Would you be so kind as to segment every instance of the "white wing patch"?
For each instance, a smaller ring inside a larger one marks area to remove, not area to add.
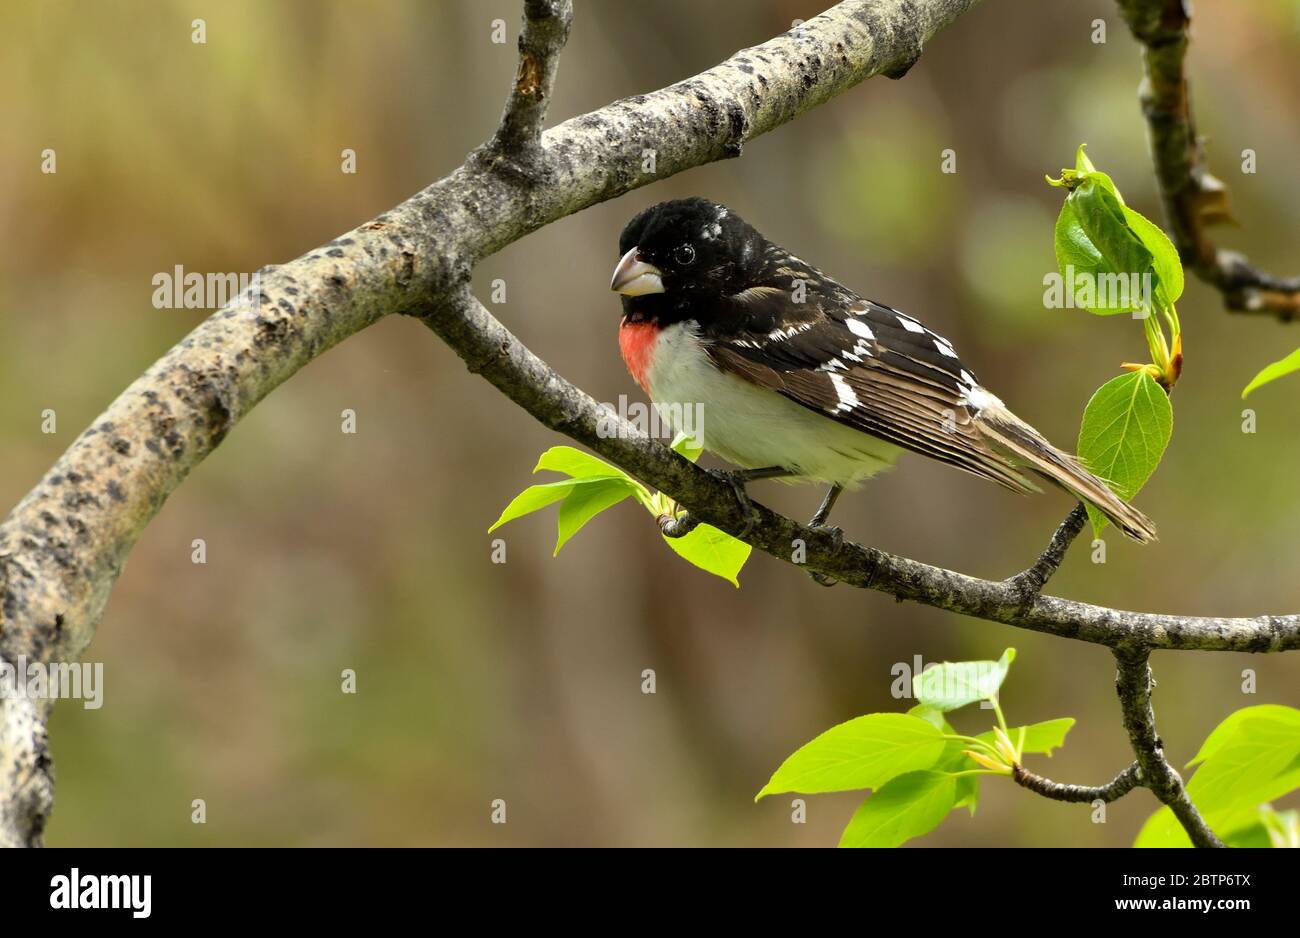
[[[868,341],[874,341],[875,337],[873,333],[867,324],[855,318],[850,318],[844,321],[850,332],[859,337]]]
[[[840,411],[850,411],[859,406],[860,402],[854,391],[842,376],[832,372],[829,376],[839,399],[836,409]]]
[[[956,352],[952,345],[945,339],[930,332],[934,344],[938,352],[948,357],[956,359],[958,357]]]
[[[774,341],[781,341],[789,339],[813,327],[816,322],[805,322],[796,324],[783,329],[779,328],[769,333],[767,338]]]
[[[1000,407],[1004,406],[1001,400],[990,392],[978,386],[973,386],[963,395],[962,402],[977,413],[989,407]]]

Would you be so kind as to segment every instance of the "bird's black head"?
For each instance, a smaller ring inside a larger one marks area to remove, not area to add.
[[[725,207],[701,197],[663,202],[636,215],[622,231],[619,244],[620,260],[614,272],[610,288],[621,294],[628,321],[655,320],[665,325],[688,318],[700,318],[701,311],[754,285],[766,265],[765,241],[750,225]]]

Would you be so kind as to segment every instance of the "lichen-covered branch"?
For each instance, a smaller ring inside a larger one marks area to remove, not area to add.
[[[168,495],[257,402],[311,359],[386,315],[446,308],[448,296],[458,295],[476,262],[549,222],[687,169],[740,153],[743,144],[878,73],[898,78],[915,62],[927,42],[979,0],[847,0],[790,31],[667,88],[612,103],[546,131],[533,149],[554,77],[556,56],[567,31],[567,2],[534,2],[527,4],[519,68],[501,133],[461,167],[393,209],[295,260],[260,271],[260,283],[246,296],[210,317],[123,392],[0,524],[0,658],[44,663],[78,659],[94,634],[106,600],[132,546]],[[54,790],[44,732],[50,701],[0,701],[0,845],[39,845]],[[693,479],[663,447],[645,442],[623,454],[661,469],[650,476],[663,484]],[[579,419],[559,410],[549,418],[563,432]],[[654,173],[644,172],[646,150],[654,150]],[[548,370],[535,372],[543,395],[548,382]],[[720,515],[725,507],[716,492],[710,502]]]
[[[1208,826],[1188,796],[1180,775],[1165,757],[1163,742],[1157,733],[1151,695],[1154,683],[1148,663],[1149,650],[1141,647],[1115,648],[1115,655],[1118,666],[1116,689],[1120,701],[1124,725],[1141,771],[1142,784],[1151,790],[1162,803],[1168,806],[1188,834],[1195,847],[1220,847],[1224,846]]]
[[[1184,264],[1221,292],[1229,310],[1271,315],[1288,322],[1300,314],[1300,276],[1277,277],[1256,269],[1242,254],[1218,247],[1208,234],[1207,227],[1229,219],[1226,186],[1208,172],[1200,138],[1196,132],[1185,65],[1191,16],[1187,0],[1116,0],[1133,35],[1143,45],[1144,77],[1138,94],[1147,121],[1151,150],[1168,228]]]
[[[1135,762],[1121,772],[1108,783],[1098,786],[1088,786],[1059,783],[1038,775],[1018,764],[1013,766],[1012,778],[1018,785],[1052,800],[1074,803],[1112,802],[1123,796],[1141,784],[1139,764]]]

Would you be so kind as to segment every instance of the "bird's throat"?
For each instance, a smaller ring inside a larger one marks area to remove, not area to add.
[[[657,323],[649,321],[640,321],[634,322],[624,321],[620,326],[619,343],[622,356],[631,375],[641,387],[649,393],[648,376],[653,363],[655,350],[661,328]]]

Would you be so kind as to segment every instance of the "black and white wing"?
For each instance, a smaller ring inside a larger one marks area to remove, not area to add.
[[[768,332],[714,340],[708,347],[711,359],[722,369],[752,382],[777,391],[801,405],[888,442],[950,464],[1022,493],[1038,490],[992,447],[974,420],[984,406],[1001,404],[979,385],[974,375],[964,367],[950,343],[911,317],[886,306],[854,297],[851,301],[809,304],[796,316],[782,316],[787,325]]]

